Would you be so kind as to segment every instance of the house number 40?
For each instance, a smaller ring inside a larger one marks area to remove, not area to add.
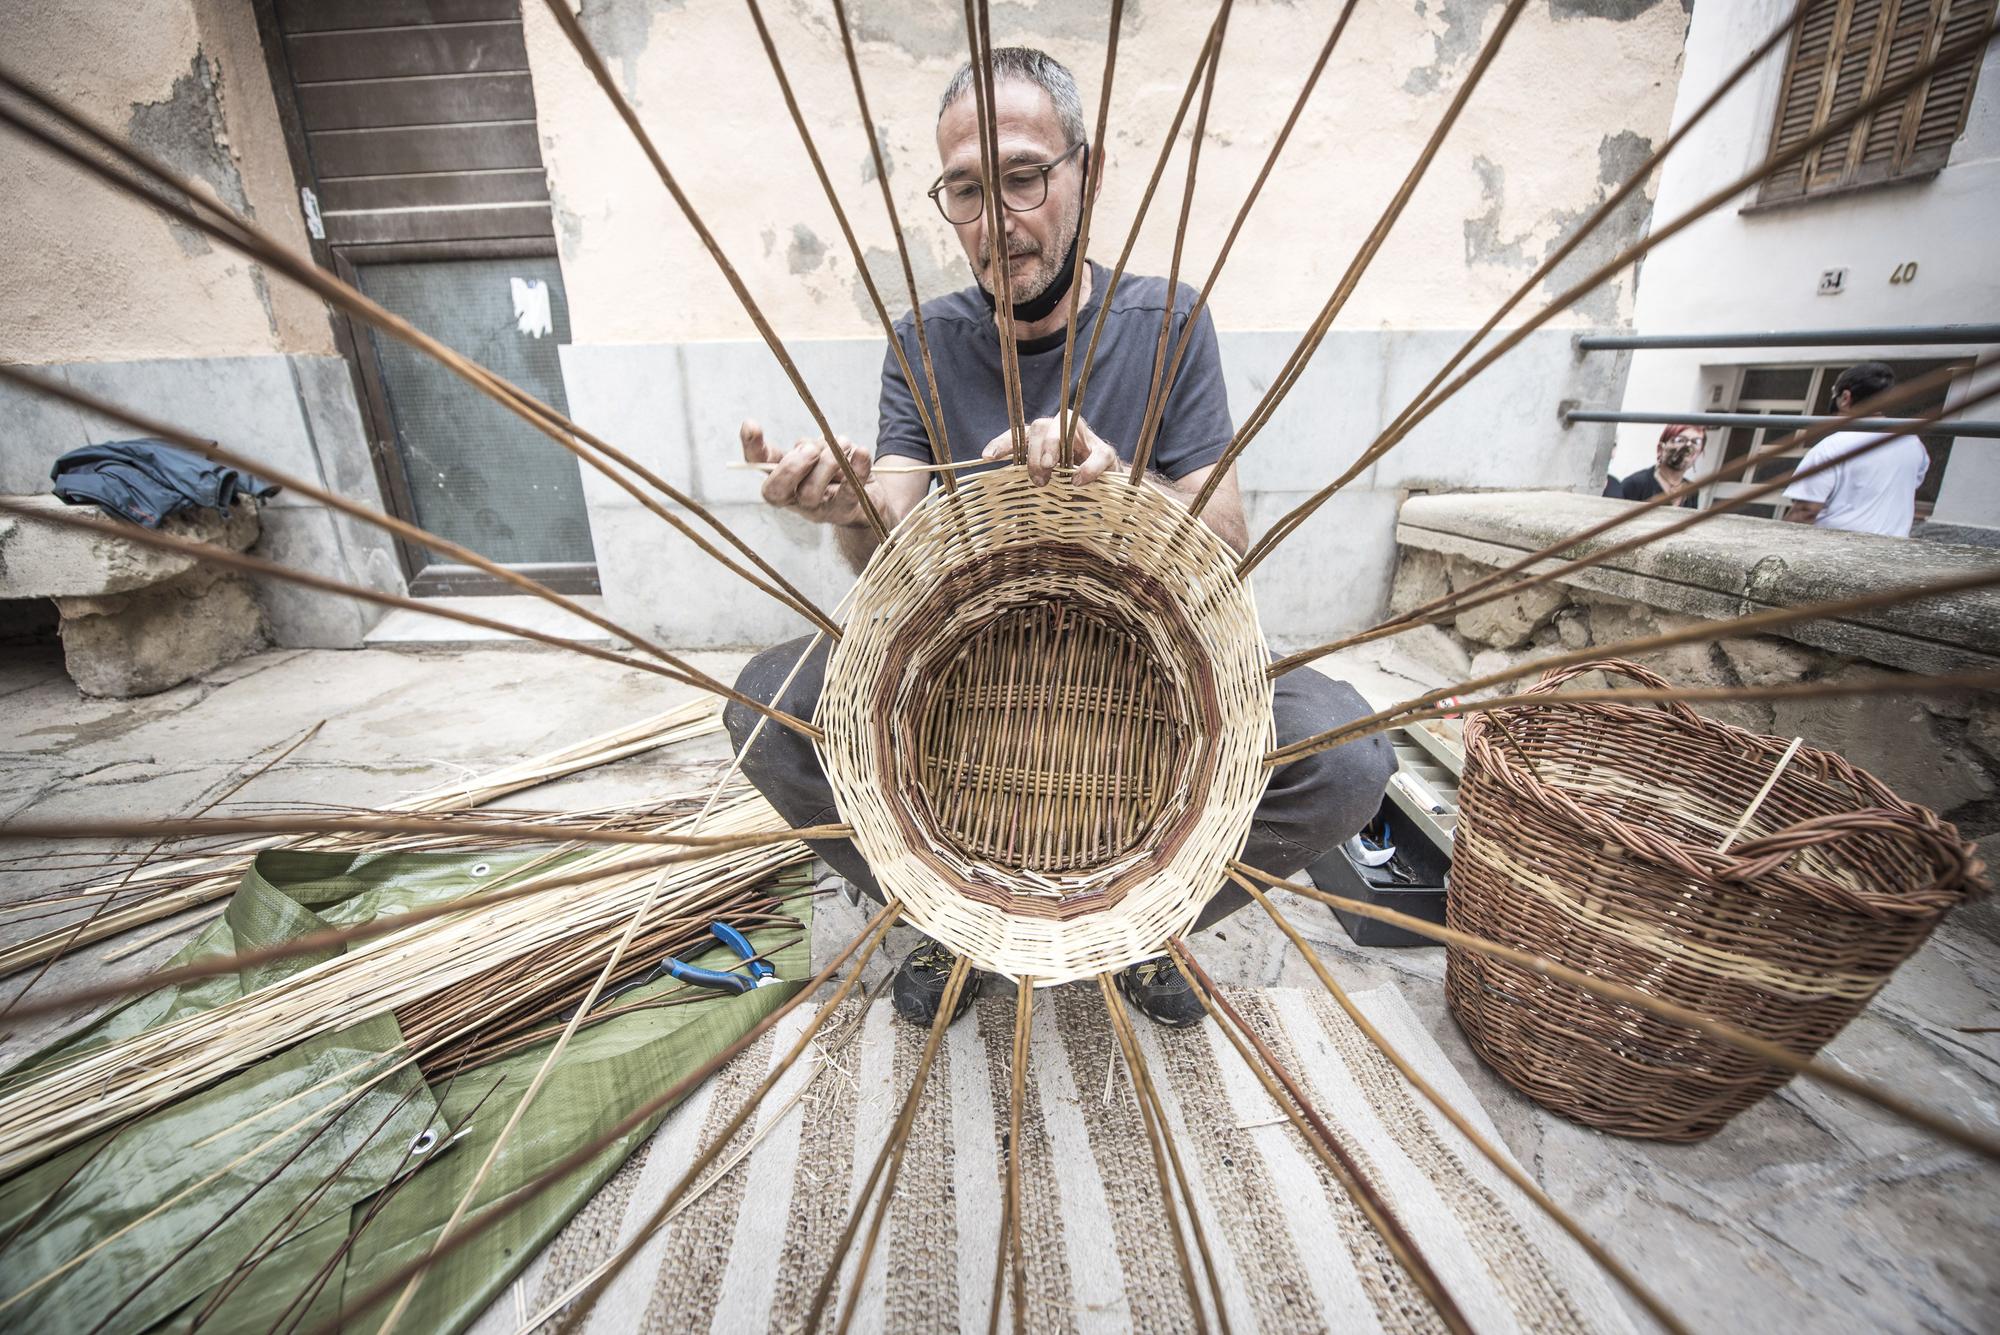
[[[1918,273],[1918,263],[1914,261],[1908,261],[1897,266],[1893,271],[1889,281],[1893,284],[1903,284],[1914,282]]]

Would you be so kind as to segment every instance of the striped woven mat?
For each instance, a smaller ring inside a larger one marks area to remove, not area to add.
[[[850,1009],[842,1043],[797,1065],[719,1162],[749,1150],[651,1238],[599,1298],[589,1332],[797,1332],[826,1263],[919,1058],[925,1031],[895,1021],[886,1002]],[[1396,1207],[1474,1327],[1481,1331],[1630,1331],[1621,1307],[1589,1260],[1407,1086],[1323,993],[1244,989],[1231,994]],[[1442,1329],[1366,1222],[1310,1154],[1212,1022],[1178,1033],[1138,1025],[1191,1178],[1234,1330],[1266,1332]],[[1028,1330],[1081,1332],[1194,1330],[1137,1108],[1094,986],[1039,992],[1022,1141]],[[1000,1157],[1007,1126],[1013,1001],[989,997],[949,1030],[913,1131],[895,1199],[851,1327],[865,1331],[986,1330],[1000,1214]],[[715,1135],[798,1032],[804,1007],[680,1108],[476,1324],[477,1335],[506,1335],[547,1312],[646,1223],[691,1156]],[[1356,998],[1388,1039],[1485,1134],[1498,1139],[1467,1087],[1393,987]],[[851,1302],[853,1256],[838,1292]]]

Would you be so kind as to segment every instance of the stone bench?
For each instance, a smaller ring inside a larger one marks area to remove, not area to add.
[[[157,693],[264,647],[267,642],[262,614],[248,580],[179,554],[148,548],[124,537],[133,527],[89,507],[71,507],[52,495],[8,498],[35,510],[92,520],[88,531],[15,514],[0,515],[0,599],[52,599],[58,610],[66,668],[80,691],[87,696],[126,697]],[[162,532],[243,552],[258,540],[261,528],[256,502],[245,498],[226,516],[197,510],[166,521]]]

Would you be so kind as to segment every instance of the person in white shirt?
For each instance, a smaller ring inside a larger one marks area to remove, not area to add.
[[[1813,476],[1801,478],[1786,488],[1787,520],[1835,529],[1908,538],[1915,516],[1915,496],[1929,469],[1929,453],[1918,438],[1902,434],[1857,456],[1856,452],[1882,439],[1878,433],[1834,432],[1821,439],[1800,459],[1799,474],[1829,461],[1838,461]],[[1833,408],[1846,414],[1889,390],[1897,383],[1893,370],[1881,362],[1864,362],[1843,371],[1834,384]]]

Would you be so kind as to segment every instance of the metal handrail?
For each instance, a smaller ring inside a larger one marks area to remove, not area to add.
[[[1577,351],[1818,347],[1911,346],[1922,345],[1961,346],[2000,344],[2000,324],[1986,323],[1727,333],[1638,334],[1582,334],[1573,339]]]
[[[1788,414],[1681,412],[1677,413],[1629,412],[1576,408],[1564,411],[1564,424],[1589,423],[1681,425],[1709,427],[1781,428],[1796,431],[1843,420],[1837,417]],[[1948,434],[1961,437],[2000,438],[2000,420],[1936,420],[1892,418],[1863,418],[1841,424],[1843,430],[1875,433]]]

